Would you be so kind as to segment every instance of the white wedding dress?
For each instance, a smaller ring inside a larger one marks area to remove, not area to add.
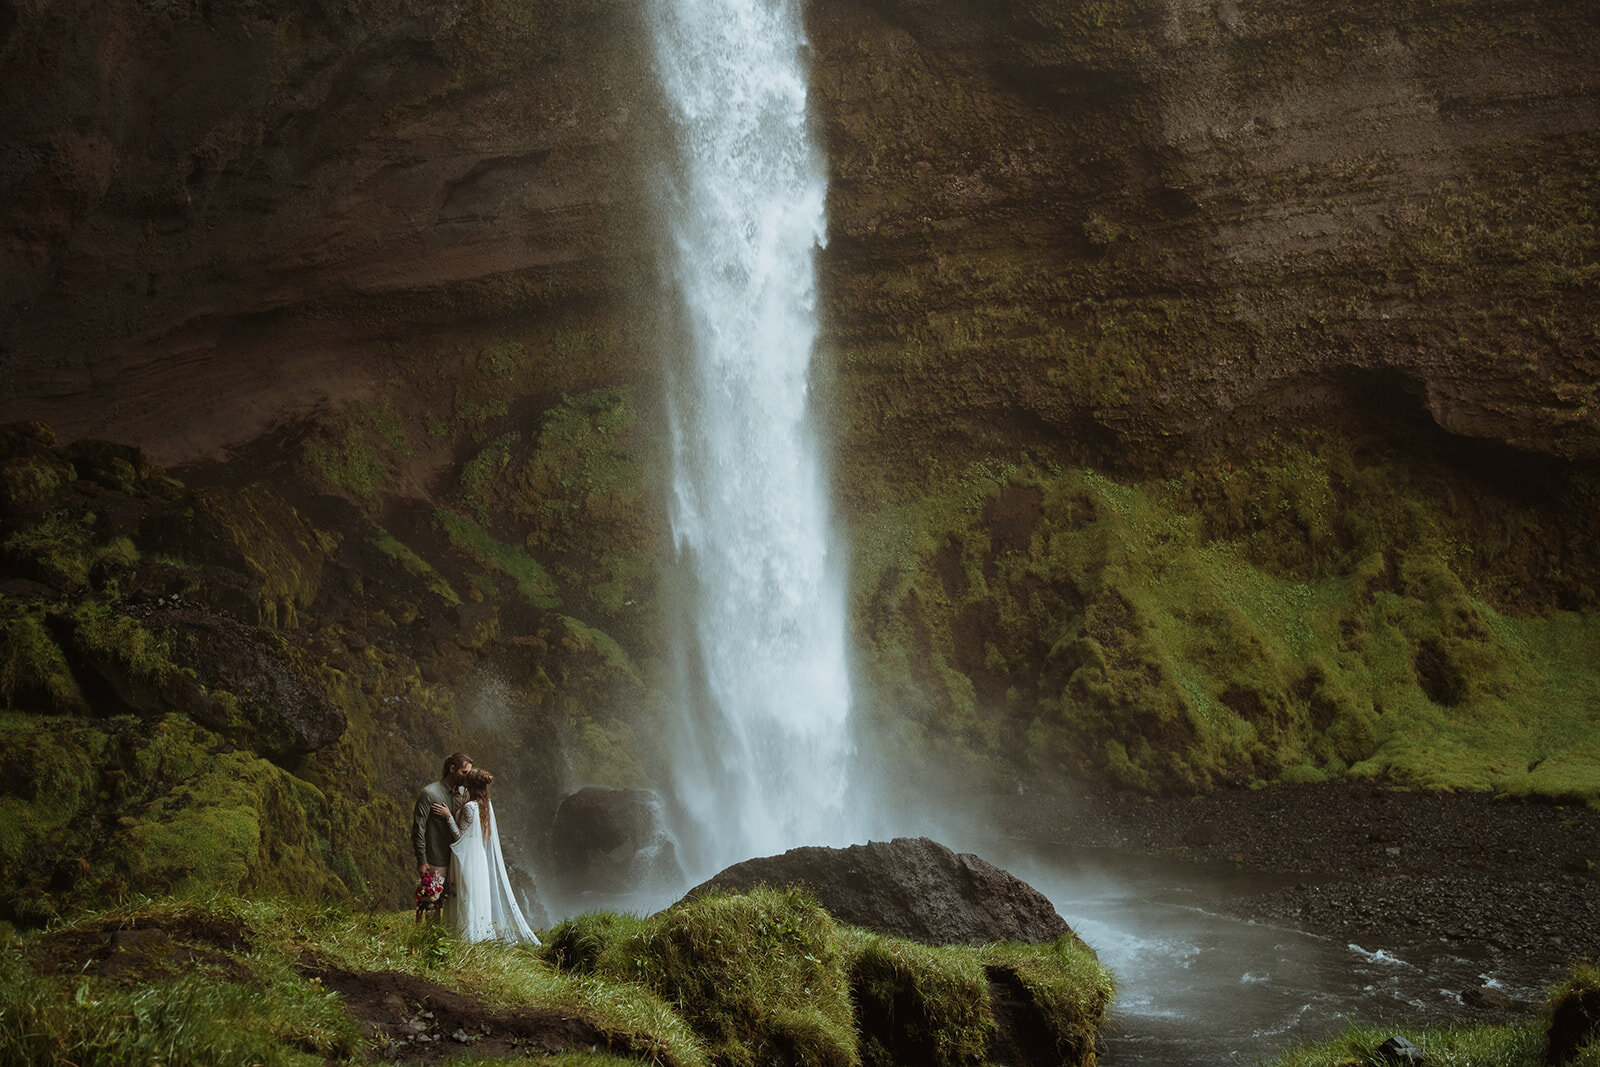
[[[469,941],[495,941],[538,945],[540,941],[521,913],[512,894],[491,804],[487,805],[487,835],[480,823],[479,803],[469,800],[453,818],[452,825],[457,837],[452,847],[451,877],[453,896],[447,898],[443,916],[446,926],[457,936]]]

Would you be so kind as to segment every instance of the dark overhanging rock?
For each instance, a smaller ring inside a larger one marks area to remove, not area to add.
[[[561,890],[570,894],[584,892],[620,893],[683,884],[684,876],[677,860],[674,842],[666,828],[661,797],[652,790],[590,786],[578,790],[562,800],[553,823],[551,844]]]
[[[816,895],[821,905],[841,922],[928,945],[983,944],[1004,941],[1035,943],[1051,941],[1071,932],[1052,904],[1033,887],[974,854],[957,852],[928,838],[897,838],[839,849],[811,846],[792,849],[778,856],[748,860],[731,866],[688,892],[686,900],[717,887],[739,893],[763,884],[775,887],[802,886]]]

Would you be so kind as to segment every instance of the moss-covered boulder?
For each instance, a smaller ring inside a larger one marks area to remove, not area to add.
[[[1016,1063],[1093,1065],[1094,1041],[1110,1001],[1112,980],[1089,949],[1069,933],[1047,944],[931,947],[837,925],[805,890],[761,888],[740,895],[714,890],[645,920],[596,913],[569,920],[552,930],[545,955],[558,966],[578,973],[644,982],[678,1006],[709,1049],[712,1063],[807,1062],[882,1065],[897,1063],[962,1064],[1003,1053]]]

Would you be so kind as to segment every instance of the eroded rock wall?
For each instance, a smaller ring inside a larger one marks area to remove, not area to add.
[[[635,10],[620,4],[523,4],[476,2],[325,5],[92,3],[8,4],[0,28],[0,140],[4,140],[0,335],[1,419],[44,418],[68,438],[86,434],[140,444],[159,462],[191,461],[249,441],[279,421],[382,396],[390,379],[442,361],[440,336],[481,322],[554,317],[620,300],[640,276],[639,167],[632,138],[641,108]],[[591,381],[594,368],[551,363],[542,369],[553,392]]]
[[[1366,391],[1394,395],[1449,432],[1565,457],[1595,457],[1595,225],[1597,16],[1589,4],[1423,3],[1108,3],[819,5],[813,17],[820,60],[817,87],[835,179],[828,273],[851,418],[839,420],[862,449],[1068,438],[1079,456],[1147,463],[1169,437],[1205,437],[1239,424],[1322,416],[1330,406],[1367,406]]]

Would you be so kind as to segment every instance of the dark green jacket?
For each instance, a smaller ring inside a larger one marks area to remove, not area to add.
[[[445,867],[451,864],[453,835],[448,821],[430,810],[435,802],[454,808],[454,797],[449,787],[442,781],[436,781],[425,787],[418,796],[414,813],[413,844],[417,865],[426,863],[432,866]]]

